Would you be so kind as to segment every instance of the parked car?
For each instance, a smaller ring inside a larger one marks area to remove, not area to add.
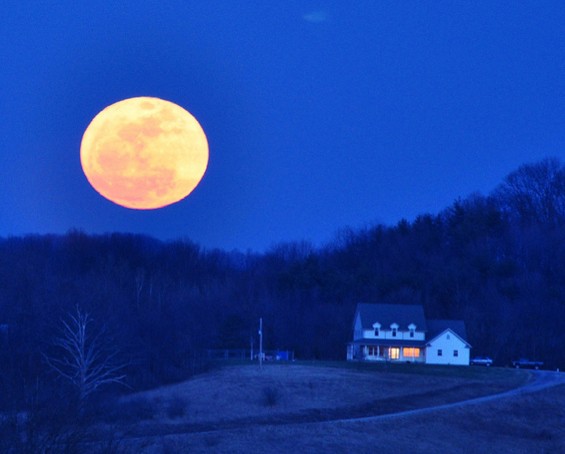
[[[543,365],[542,361],[531,360],[523,358],[520,358],[520,359],[513,361],[512,364],[515,368],[531,368],[538,369]]]
[[[493,360],[489,357],[483,356],[477,356],[479,357],[472,358],[470,362],[471,365],[480,365],[484,366],[489,367],[493,364]]]

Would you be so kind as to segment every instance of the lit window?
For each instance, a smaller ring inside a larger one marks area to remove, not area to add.
[[[453,352],[453,356],[456,357],[458,357],[458,350],[454,350]]]
[[[443,352],[442,353],[442,349],[438,349],[437,351],[437,355],[440,356],[442,356]]]
[[[418,348],[407,347],[403,348],[403,356],[406,358],[416,358],[420,356],[420,349]]]
[[[394,360],[399,359],[400,353],[400,349],[396,347],[391,347],[389,350],[389,358]]]

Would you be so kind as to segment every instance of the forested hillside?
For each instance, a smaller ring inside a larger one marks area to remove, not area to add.
[[[510,174],[490,196],[474,195],[456,201],[439,214],[423,214],[412,222],[402,220],[395,226],[376,225],[362,229],[343,229],[329,245],[317,248],[303,241],[277,245],[263,254],[203,249],[188,239],[165,243],[145,236],[118,233],[94,236],[73,230],[66,234],[0,238],[0,382],[3,408],[23,405],[31,389],[56,383],[57,374],[45,359],[58,354],[53,348],[64,321],[79,308],[91,316],[90,329],[101,334],[119,353],[126,384],[136,390],[187,378],[205,366],[202,353],[206,348],[248,348],[253,339],[257,346],[258,318],[263,317],[265,347],[293,349],[297,358],[344,359],[355,306],[358,302],[422,303],[429,318],[464,318],[474,354],[489,354],[499,366],[520,355],[544,360],[548,367],[565,367],[565,215],[565,167],[556,159],[523,166]],[[379,213],[367,213],[368,220]]]

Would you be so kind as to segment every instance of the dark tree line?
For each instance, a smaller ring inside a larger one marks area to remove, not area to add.
[[[317,249],[305,241],[276,245],[263,254],[207,250],[188,240],[162,242],[146,236],[127,234],[88,235],[76,230],[63,235],[40,235],[0,239],[0,326],[0,385],[2,389],[1,408],[24,406],[37,383],[58,390],[56,377],[44,359],[59,334],[60,321],[80,307],[111,339],[127,365],[122,371],[130,388],[140,389],[184,379],[206,367],[203,352],[208,348],[246,348],[257,339],[257,321],[263,317],[266,348],[294,349],[297,358],[344,359],[346,343],[350,340],[353,311],[357,302],[419,303],[431,318],[464,318],[474,354],[488,354],[503,366],[519,355],[543,359],[549,367],[565,367],[565,278],[565,167],[555,158],[517,168],[490,196],[474,195],[458,200],[439,214],[423,214],[412,222],[402,220],[395,226],[376,225],[365,229],[343,229],[330,244]]]

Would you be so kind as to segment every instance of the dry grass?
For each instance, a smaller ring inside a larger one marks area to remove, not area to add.
[[[159,452],[164,445],[172,452],[207,452],[228,453],[270,452],[333,453],[369,453],[380,447],[392,452],[431,453],[529,453],[563,453],[565,445],[565,386],[556,388],[521,397],[519,401],[515,397],[476,406],[472,405],[434,412],[426,415],[400,417],[381,421],[347,423],[335,422],[278,426],[261,426],[244,429],[184,435],[173,435],[154,441],[154,445],[146,447],[146,452]]]
[[[129,402],[140,399],[157,409],[152,420],[176,424],[218,422],[253,417],[270,417],[280,415],[304,413],[315,410],[322,411],[342,408],[349,409],[366,406],[378,401],[383,406],[390,407],[391,402],[396,404],[390,411],[397,410],[404,396],[432,396],[434,403],[442,393],[441,403],[499,391],[514,386],[507,377],[523,379],[524,374],[512,372],[498,376],[495,372],[489,375],[490,380],[420,374],[395,373],[393,367],[382,373],[369,370],[358,371],[345,368],[272,364],[261,368],[250,366],[228,367],[186,382],[127,397]],[[181,401],[187,406],[183,417],[169,418],[166,412],[170,402]],[[276,403],[265,404],[265,389],[272,390],[277,393]]]
[[[437,374],[428,368],[425,373],[410,373],[392,368],[385,371],[355,370],[349,368],[269,365],[260,370],[256,367],[229,367],[184,383],[128,397],[129,402],[141,399],[155,409],[152,419],[123,428],[130,434],[126,445],[134,452],[158,453],[177,452],[297,452],[373,452],[377,445],[398,452],[439,452],[559,452],[560,447],[565,445],[565,385],[534,393],[478,404],[434,411],[426,414],[403,416],[375,421],[339,422],[335,419],[393,412],[405,409],[441,404],[502,391],[523,382],[529,375],[525,371],[502,370],[452,369],[440,368]],[[265,389],[276,390],[276,398],[266,401]]]

